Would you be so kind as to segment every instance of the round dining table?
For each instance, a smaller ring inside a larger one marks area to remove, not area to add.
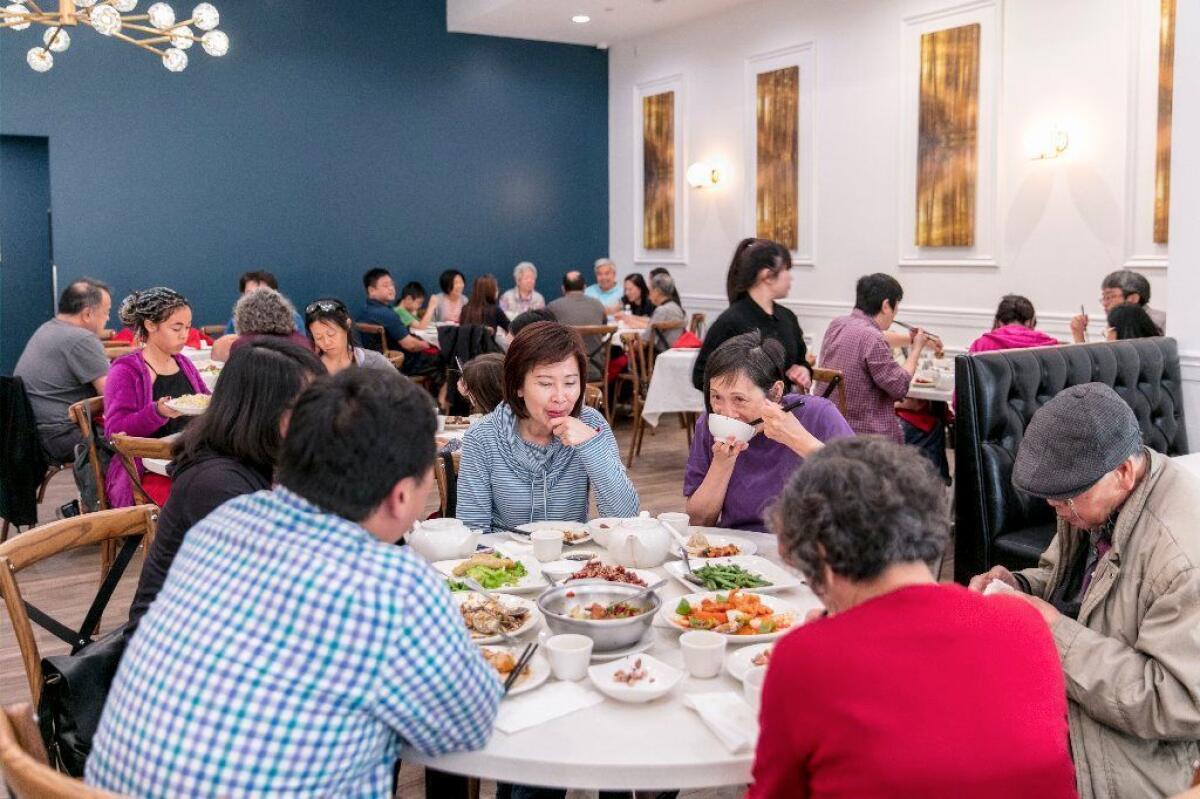
[[[711,680],[686,677],[667,696],[644,704],[625,704],[606,697],[602,703],[508,735],[496,730],[484,749],[429,758],[407,747],[401,758],[448,773],[518,784],[584,790],[662,790],[710,788],[750,783],[754,751],[731,752],[682,699],[689,694],[734,691],[741,695],[741,684],[723,671]],[[647,653],[672,666],[683,669],[683,657],[678,641],[681,632],[656,626],[651,628],[654,639]],[[754,542],[759,555],[781,566],[774,535],[712,528],[692,528],[701,532],[732,536]],[[797,606],[800,624],[807,612],[822,605],[805,583],[797,588],[770,594]],[[660,567],[651,570],[669,582],[657,592],[668,608],[680,597],[703,589],[686,588]],[[507,536],[485,535],[480,543],[513,549]],[[591,541],[573,549],[595,551],[603,562],[613,562],[606,551]],[[546,628],[544,620],[523,638],[534,639]],[[726,653],[737,648],[731,637]],[[590,686],[587,677],[579,684]]]

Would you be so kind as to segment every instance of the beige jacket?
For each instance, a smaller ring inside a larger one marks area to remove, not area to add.
[[[1069,705],[1070,739],[1081,799],[1136,799],[1174,794],[1187,788],[1194,761],[1200,756],[1200,480],[1158,453],[1146,449],[1150,457],[1149,471],[1120,510],[1113,534],[1113,546],[1098,563],[1076,621],[1062,616],[1051,626],[1065,674]],[[1020,572],[1036,595],[1048,599],[1081,546],[1087,546],[1087,534],[1059,520],[1058,532],[1036,567]]]

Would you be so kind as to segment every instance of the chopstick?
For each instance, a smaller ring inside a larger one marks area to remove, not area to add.
[[[789,412],[805,404],[805,399],[801,398],[793,402],[783,406],[781,409],[782,412]],[[762,424],[764,420],[761,417],[748,423],[752,427]]]
[[[525,536],[531,536],[531,532],[522,530],[504,525],[496,522],[493,522],[490,526],[493,532],[500,531],[513,533]]]
[[[914,327],[898,320],[893,320],[893,323],[911,332],[915,331],[917,328]],[[941,337],[928,330],[923,330],[927,337],[941,342]]]
[[[1084,326],[1083,331],[1083,338],[1085,343],[1088,342],[1088,334],[1086,326]],[[1080,304],[1080,314],[1085,317],[1087,316],[1084,304]]]
[[[517,662],[516,666],[505,681],[503,691],[506,696],[510,690],[515,684],[539,645],[535,641],[526,645],[526,646]]]

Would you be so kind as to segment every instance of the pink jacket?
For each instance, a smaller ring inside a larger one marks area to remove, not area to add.
[[[1035,329],[1031,329],[1020,324],[1014,323],[995,329],[984,334],[973,342],[968,349],[970,353],[984,352],[999,350],[1028,348],[1060,345],[1059,341]]]
[[[158,414],[153,398],[153,380],[144,361],[143,353],[139,350],[116,359],[111,365],[105,386],[104,403],[105,431],[107,435],[122,433],[133,436],[150,437],[169,420]],[[119,460],[114,457],[108,468],[105,481],[109,506],[114,508],[134,505],[132,484]],[[174,355],[175,360],[187,378],[194,392],[208,394],[208,389],[192,362],[183,355]],[[135,462],[139,475],[143,473],[142,462],[138,458]]]

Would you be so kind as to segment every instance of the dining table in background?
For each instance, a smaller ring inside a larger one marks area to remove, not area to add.
[[[702,413],[706,410],[702,392],[696,389],[692,383],[692,375],[700,349],[669,349],[657,355],[642,410],[644,421],[656,428],[663,413]]]

